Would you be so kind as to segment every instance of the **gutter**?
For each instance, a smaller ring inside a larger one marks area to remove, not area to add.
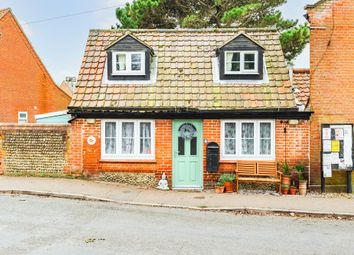
[[[117,111],[117,108],[107,108],[103,109],[91,108],[85,108],[85,111],[81,108],[71,108],[68,113],[74,114],[76,118],[147,118],[164,119],[185,118],[193,119],[197,118],[208,119],[233,118],[241,118],[246,119],[253,118],[270,119],[268,118],[281,119],[299,119],[308,120],[313,112],[305,111],[300,111],[296,108],[260,109],[246,110],[199,110],[187,108],[181,108],[177,109],[173,108],[167,109],[130,109]]]

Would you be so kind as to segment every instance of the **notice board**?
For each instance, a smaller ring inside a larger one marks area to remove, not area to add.
[[[322,169],[324,178],[328,177],[332,177],[332,170],[338,170],[349,171],[353,170],[353,125],[347,124],[333,124],[329,125],[322,125]]]

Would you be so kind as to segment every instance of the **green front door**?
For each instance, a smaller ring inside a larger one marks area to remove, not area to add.
[[[173,161],[172,184],[174,189],[203,189],[203,183],[202,152],[202,135],[203,129],[201,120],[173,120],[173,135],[172,133],[173,140]]]

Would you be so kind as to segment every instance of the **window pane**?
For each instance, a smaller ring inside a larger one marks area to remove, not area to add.
[[[141,69],[141,64],[139,63],[134,64],[136,63],[132,63],[131,66],[131,70],[134,71],[140,71]]]
[[[254,140],[252,139],[243,139],[242,142],[242,154],[247,155],[253,155],[254,153]]]
[[[240,53],[238,52],[233,52],[235,53],[229,52],[227,53],[226,54],[226,70],[229,71],[240,71]]]
[[[225,141],[224,139],[225,147],[225,154],[230,155],[230,154],[232,155],[236,154],[236,123],[225,123]]]
[[[140,153],[143,154],[151,154],[151,123],[147,122],[143,122],[141,123],[140,124]]]
[[[234,139],[225,139],[225,154],[230,155],[232,155],[236,154],[236,140]]]
[[[263,155],[270,155],[271,153],[271,123],[260,123],[260,154]]]
[[[247,70],[255,70],[255,63],[250,62],[246,63],[248,62],[244,63],[244,69]]]
[[[255,61],[255,54],[253,53],[246,53],[248,54],[244,54],[244,60],[248,62],[248,61],[253,62]]]
[[[231,71],[240,71],[240,63],[232,63],[231,66]]]
[[[105,153],[108,154],[115,154],[116,152],[116,123],[114,122],[106,122],[105,125]]]
[[[140,137],[143,138],[147,137],[150,138],[151,136],[151,123],[147,122],[143,122],[141,123],[140,124]]]
[[[238,52],[234,53],[229,53],[232,57],[232,59],[230,59],[234,62],[236,61],[239,62],[240,60],[240,53]]]
[[[141,54],[132,54],[131,57],[131,70],[136,71],[137,71],[141,70],[141,66],[142,62],[141,64],[142,59],[141,58]]]
[[[123,122],[122,125],[122,154],[134,154],[134,123],[132,122]]]
[[[185,154],[184,149],[185,145],[184,147],[185,142],[184,138],[180,136],[178,138],[178,155],[183,155]]]
[[[131,62],[139,62],[140,64],[141,60],[141,54],[132,54],[131,57]]]
[[[253,70],[257,69],[255,67],[255,54],[253,53],[247,53],[245,54],[244,55],[244,69],[247,70]]]
[[[115,154],[116,152],[116,139],[114,138],[106,138],[105,141],[105,153],[108,154]]]
[[[193,137],[190,142],[190,154],[193,155],[197,155],[197,137]]]
[[[234,123],[225,123],[225,138],[235,138],[236,136],[236,124]]]
[[[260,138],[271,138],[271,123],[260,123]]]
[[[260,154],[263,155],[270,155],[271,153],[271,139],[261,139],[260,142]]]
[[[249,155],[253,155],[254,153],[254,123],[242,123],[242,154]]]
[[[242,138],[254,138],[254,123],[242,123]]]
[[[151,154],[151,138],[146,138],[144,139],[140,139],[140,154]]]
[[[116,123],[114,122],[106,122],[105,125],[105,137],[108,138],[116,137]]]
[[[119,71],[125,71],[126,69],[126,55],[124,54],[117,54],[116,57],[116,70]]]

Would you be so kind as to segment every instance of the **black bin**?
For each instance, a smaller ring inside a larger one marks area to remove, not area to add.
[[[211,142],[207,144],[206,154],[206,159],[207,171],[211,173],[214,173],[218,171],[219,165],[219,146],[218,144],[214,142]]]

